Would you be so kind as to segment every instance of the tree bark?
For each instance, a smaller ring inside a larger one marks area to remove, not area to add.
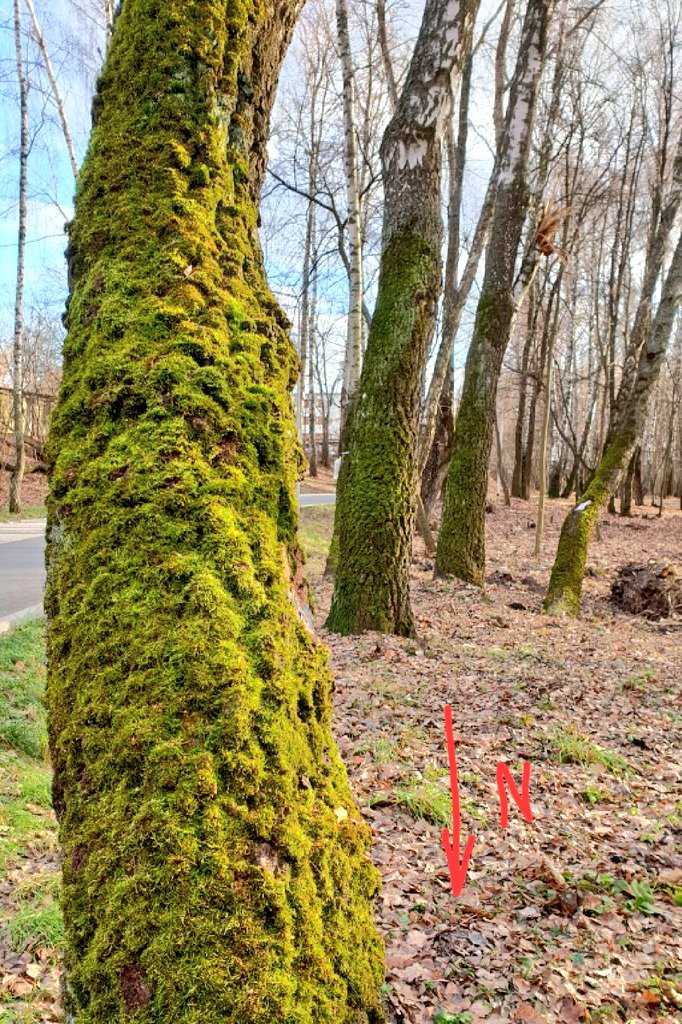
[[[133,1019],[140,1024],[182,1020],[214,1024],[270,1024],[278,1022],[365,1024],[380,1019],[381,944],[372,924],[372,901],[379,878],[368,857],[370,834],[355,806],[330,727],[331,680],[324,652],[312,634],[297,538],[296,472],[302,461],[290,396],[298,365],[284,316],[267,285],[257,234],[257,209],[265,164],[269,117],[280,66],[300,6],[297,0],[200,3],[124,0],[98,87],[97,121],[81,172],[69,243],[71,281],[62,387],[51,422],[48,551],[49,736],[63,860],[62,904],[66,924],[65,1005],[68,1020],[102,1024]]]
[[[617,404],[609,441],[591,482],[578,503],[564,521],[544,608],[551,613],[578,614],[588,545],[600,511],[616,488],[620,477],[641,435],[652,390],[658,378],[676,312],[682,298],[682,236],[678,243],[664,283],[657,312],[640,354],[637,370],[627,400],[621,405]]]
[[[548,443],[550,419],[552,392],[552,360],[554,336],[553,330],[549,336],[544,379],[544,404],[540,443],[539,462],[539,492],[535,544],[535,557],[541,556],[544,530],[544,516],[547,491],[547,471]]]
[[[499,426],[499,419],[496,414],[494,424],[497,465],[497,472],[499,480],[503,490],[505,506],[511,507],[511,497],[503,455],[502,439]]]
[[[355,398],[362,365],[364,343],[363,322],[363,292],[362,217],[360,194],[356,133],[356,89],[349,33],[346,0],[336,0],[337,27],[342,70],[344,125],[344,148],[346,179],[349,276],[349,294],[346,347],[341,398],[341,448],[345,446],[346,427],[350,408]]]
[[[518,59],[511,87],[502,154],[497,174],[497,197],[486,261],[485,274],[466,366],[462,397],[457,414],[453,455],[449,469],[443,517],[437,548],[436,571],[440,575],[450,574],[477,584],[483,583],[485,564],[484,523],[489,461],[492,442],[498,380],[515,310],[512,292],[518,249],[529,200],[526,170],[539,82],[546,49],[548,23],[553,9],[553,0],[529,0],[523,27]]]
[[[313,259],[314,269],[311,287],[308,333],[309,353],[309,372],[308,389],[310,406],[309,419],[309,463],[308,470],[311,477],[318,477],[318,466],[316,432],[317,418],[315,384],[316,361],[318,357],[316,341],[317,321],[317,269],[318,255],[317,236],[315,231],[313,237]]]
[[[24,382],[24,300],[27,212],[27,189],[29,142],[28,101],[28,84],[22,49],[22,24],[20,0],[14,0],[14,28],[16,64],[20,98],[19,211],[17,246],[17,266],[14,319],[13,344],[12,418],[14,441],[14,463],[9,482],[9,513],[19,514],[22,510],[21,491],[25,467],[25,429],[23,388]]]
[[[424,372],[435,323],[436,306],[440,289],[442,225],[440,205],[442,127],[451,102],[453,73],[460,68],[471,39],[478,0],[427,0],[419,36],[400,102],[384,136],[381,149],[385,199],[378,293],[358,393],[349,424],[350,452],[343,461],[337,488],[336,525],[338,536],[338,555],[334,594],[327,625],[335,632],[348,634],[370,629],[412,636],[414,627],[409,597],[409,574],[415,514],[417,444]]]

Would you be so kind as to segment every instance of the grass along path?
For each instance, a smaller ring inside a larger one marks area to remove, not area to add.
[[[45,642],[43,621],[32,621],[0,639],[0,1020],[5,1024],[48,1024],[59,1019],[58,990],[59,978],[57,966],[64,929],[58,903],[59,878],[56,825],[51,807],[50,772],[46,759],[47,740],[42,696],[45,682]]]

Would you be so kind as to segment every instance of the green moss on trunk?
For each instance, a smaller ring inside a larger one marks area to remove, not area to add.
[[[412,232],[394,235],[382,257],[378,294],[357,398],[349,419],[350,452],[343,462],[338,483],[335,532],[338,538],[334,595],[326,627],[344,635],[374,630],[408,636],[415,633],[409,598],[409,572],[415,511],[415,465],[423,366],[432,330],[440,274],[439,251]]]
[[[63,906],[67,934],[66,1009],[78,1023],[203,1024],[360,1024],[378,1018],[383,953],[371,917],[378,876],[368,857],[369,832],[354,804],[330,728],[330,678],[325,654],[307,630],[296,535],[295,473],[300,462],[289,391],[298,369],[283,317],[266,285],[257,239],[255,199],[264,158],[263,127],[296,4],[217,0],[125,0],[98,90],[97,120],[79,183],[69,249],[71,284],[63,382],[51,427],[47,612],[49,617],[49,730],[64,867]]]
[[[591,483],[580,500],[567,516],[563,524],[556,556],[544,605],[545,610],[552,614],[567,614],[577,616],[579,612],[583,580],[589,543],[601,509],[612,494],[622,469],[627,462],[635,440],[628,431],[614,439],[605,453]]]
[[[493,438],[494,416],[497,386],[513,311],[511,295],[506,298],[483,294],[479,302],[473,336],[467,360],[462,397],[457,412],[452,456],[448,473],[441,529],[439,534],[436,555],[436,574],[451,575],[479,586],[483,585],[485,569],[485,509],[488,480],[488,468]]]

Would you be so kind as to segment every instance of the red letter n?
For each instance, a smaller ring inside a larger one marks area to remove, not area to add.
[[[508,800],[505,782],[508,787],[512,798],[527,822],[531,822],[533,817],[530,805],[530,774],[531,766],[529,761],[524,761],[523,768],[521,796],[518,791],[510,770],[504,762],[497,763],[496,778],[500,802],[500,822],[502,830],[507,828],[509,815],[508,810]]]

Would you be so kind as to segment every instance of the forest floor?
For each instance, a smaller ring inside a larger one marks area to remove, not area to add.
[[[485,592],[453,581],[434,580],[432,562],[418,550],[412,569],[412,595],[418,630],[416,642],[369,633],[359,638],[337,638],[322,628],[332,589],[320,574],[333,517],[329,509],[303,509],[302,517],[321,638],[329,645],[336,684],[334,728],[357,797],[374,833],[373,857],[385,882],[377,916],[387,951],[386,998],[395,1022],[465,1024],[682,1021],[682,621],[649,622],[616,612],[608,598],[616,568],[632,560],[659,559],[682,567],[682,515],[671,502],[662,519],[646,507],[630,520],[606,515],[590,552],[581,620],[560,620],[542,614],[541,603],[567,502],[550,502],[544,558],[533,558],[535,508],[518,500],[511,510],[496,502],[487,518],[488,580]],[[443,708],[452,705],[459,772],[463,837],[476,836],[467,882],[458,900],[452,895],[440,831],[452,822]],[[523,759],[531,762],[532,823],[526,823],[511,799],[508,830],[501,830],[495,766],[506,761],[520,789]]]
[[[317,507],[302,510],[302,531],[321,635],[329,645],[336,682],[334,728],[358,800],[374,832],[373,857],[385,881],[376,916],[387,950],[386,1006],[392,1021],[404,1024],[553,1024],[682,1022],[682,621],[648,622],[615,612],[607,597],[616,568],[630,560],[660,559],[682,566],[682,514],[670,504],[661,520],[644,508],[630,521],[604,516],[600,540],[591,548],[582,619],[564,622],[541,614],[542,596],[566,503],[550,502],[545,557],[533,559],[533,507],[517,501],[511,511],[496,503],[487,518],[489,562],[486,592],[451,581],[434,581],[431,561],[418,548],[413,567],[413,603],[420,634],[415,642],[372,634],[357,638],[332,637],[322,627],[332,590],[322,574],[334,510]],[[0,640],[0,1020],[5,1024],[46,1024],[59,1020],[58,959],[62,941],[55,825],[50,802],[42,692],[45,674],[43,625],[30,622]],[[453,706],[464,836],[476,836],[467,882],[458,900],[453,897],[439,833],[452,819],[442,708]],[[508,830],[500,828],[495,766],[505,760],[520,786],[521,761],[531,761],[532,824],[525,821],[511,800]]]

